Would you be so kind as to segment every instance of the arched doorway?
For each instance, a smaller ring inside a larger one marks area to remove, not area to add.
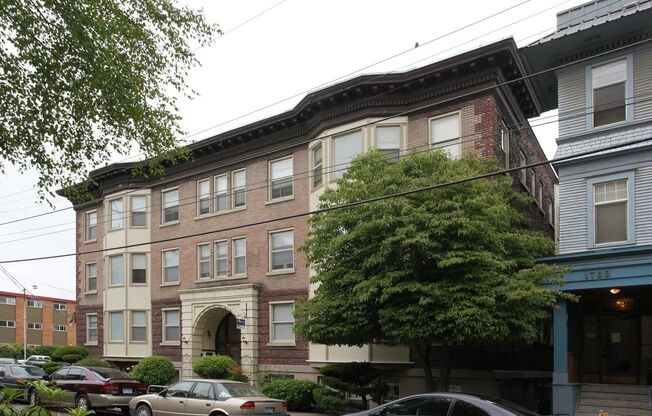
[[[239,365],[241,361],[241,339],[240,331],[236,326],[236,319],[234,315],[229,312],[220,322],[217,328],[215,339],[215,353],[221,355],[226,355],[232,357]]]

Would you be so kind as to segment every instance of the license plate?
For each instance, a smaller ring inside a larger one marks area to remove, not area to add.
[[[265,407],[265,414],[273,414],[274,412],[274,407]]]
[[[133,394],[133,389],[131,388],[123,388],[123,393],[126,394]]]

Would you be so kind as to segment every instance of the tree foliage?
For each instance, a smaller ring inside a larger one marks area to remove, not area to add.
[[[193,95],[184,80],[190,68],[196,65],[195,48],[209,44],[220,31],[217,27],[206,22],[202,13],[168,0],[0,0],[0,126],[0,172],[9,163],[23,171],[35,167],[39,172],[39,185],[42,189],[56,185],[70,185],[85,178],[88,169],[106,162],[113,154],[128,155],[133,147],[151,158],[145,172],[160,173],[161,161],[180,155],[176,137],[180,134],[176,103],[179,94]]]
[[[427,389],[434,389],[430,360],[430,346],[436,342],[448,349],[460,344],[482,346],[510,345],[528,343],[535,339],[539,321],[548,315],[561,293],[540,286],[543,280],[561,282],[559,271],[550,266],[535,264],[536,257],[553,253],[553,242],[542,233],[528,229],[529,220],[523,208],[532,201],[529,196],[516,190],[510,175],[466,182],[313,215],[310,220],[311,232],[303,248],[317,271],[312,280],[318,287],[313,298],[298,307],[295,314],[303,320],[295,327],[298,334],[311,341],[331,345],[361,345],[371,343],[412,346],[418,351],[424,366]],[[499,169],[494,162],[469,156],[453,161],[442,152],[414,154],[389,164],[375,151],[358,157],[335,187],[325,191],[320,200],[323,208],[466,178]],[[448,389],[451,359],[440,370],[440,389]]]

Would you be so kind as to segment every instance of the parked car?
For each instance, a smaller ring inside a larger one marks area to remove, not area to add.
[[[482,395],[455,393],[430,393],[410,396],[387,403],[366,411],[351,414],[346,416],[403,416],[408,415],[433,416],[538,416],[538,414],[519,405],[504,400]]]
[[[15,364],[18,362],[13,358],[0,358],[0,365],[7,364]]]
[[[67,395],[62,399],[61,404],[67,407],[75,407],[88,410],[93,409],[99,409],[120,408],[124,414],[128,414],[129,401],[135,396],[146,394],[147,386],[133,379],[123,372],[114,368],[75,366],[67,366],[56,371],[49,376],[43,376],[44,379],[53,381],[57,386],[67,391]]]
[[[41,355],[33,355],[24,360],[19,360],[17,361],[21,364],[40,366],[41,366],[45,363],[50,361],[51,360],[49,356]]]
[[[45,374],[42,368],[34,366],[17,364],[9,364],[7,365],[0,365],[0,388],[8,388],[22,391],[24,395],[23,398],[31,404],[35,404],[34,390],[26,384],[31,381],[41,380]]]
[[[287,415],[287,404],[281,400],[269,398],[245,383],[226,380],[197,379],[180,381],[155,394],[149,394],[133,398],[129,403],[129,411],[132,416],[193,415],[192,416],[215,414],[238,415]]]

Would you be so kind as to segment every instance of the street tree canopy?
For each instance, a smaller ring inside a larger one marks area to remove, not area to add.
[[[184,80],[190,68],[197,64],[193,49],[210,43],[220,31],[217,27],[206,22],[201,12],[178,6],[174,0],[0,0],[0,171],[4,171],[8,165],[15,165],[21,172],[34,167],[39,173],[38,187],[43,190],[56,186],[67,186],[86,178],[88,169],[105,163],[114,155],[128,155],[133,148],[151,158],[146,172],[161,172],[156,166],[163,160],[187,155],[177,147],[179,131],[176,101],[179,95],[189,96],[193,94]]]
[[[330,345],[362,345],[370,343],[411,346],[424,364],[426,390],[433,391],[434,383],[431,367],[431,345],[441,343],[444,352],[437,389],[448,389],[454,347],[459,345],[480,346],[516,345],[532,342],[537,335],[539,321],[547,317],[561,293],[541,286],[543,280],[560,282],[560,272],[549,265],[534,264],[536,257],[553,253],[553,242],[542,233],[528,229],[529,220],[523,208],[532,201],[528,195],[516,190],[511,175],[473,181],[313,215],[310,219],[311,231],[303,248],[316,272],[312,282],[318,285],[313,298],[298,306],[296,314],[300,319],[295,331],[309,341]],[[410,155],[390,164],[376,150],[356,158],[336,187],[326,190],[320,198],[321,207],[329,207],[464,178],[500,169],[496,163],[469,156],[454,161],[441,151]]]

